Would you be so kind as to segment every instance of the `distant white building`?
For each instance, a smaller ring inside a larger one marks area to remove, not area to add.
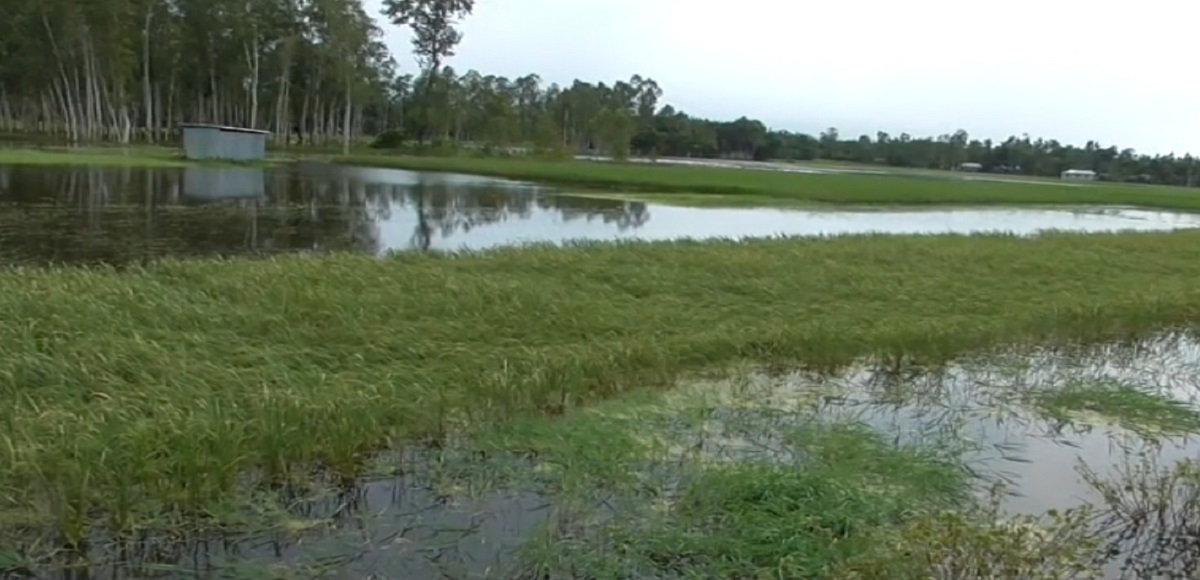
[[[1091,181],[1097,179],[1097,174],[1095,171],[1089,170],[1067,169],[1061,173],[1061,179],[1066,180],[1078,180]]]
[[[982,170],[982,166],[980,163],[970,162],[966,162],[960,164],[957,168],[958,171],[971,172],[978,172]]]

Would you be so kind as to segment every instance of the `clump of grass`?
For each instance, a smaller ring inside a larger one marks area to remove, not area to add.
[[[1001,489],[981,503],[971,491],[978,483],[964,462],[961,436],[949,431],[927,437],[918,444],[902,444],[850,418],[830,419],[822,414],[819,394],[784,405],[767,396],[770,386],[737,378],[724,381],[700,381],[663,395],[645,392],[570,414],[562,419],[512,423],[485,435],[486,444],[529,450],[541,461],[557,466],[546,479],[578,483],[568,506],[556,495],[557,515],[542,538],[527,544],[525,577],[658,578],[995,578],[1063,579],[1089,576],[1103,556],[1088,508],[1036,517],[1008,517],[1000,508]]]
[[[1011,341],[1102,341],[1200,321],[1199,263],[1193,257],[1200,233],[1170,235],[921,237],[864,236],[844,238],[531,247],[449,255],[400,255],[384,260],[352,255],[298,256],[256,261],[172,261],[123,269],[9,269],[0,274],[0,360],[0,513],[18,511],[76,540],[97,524],[130,531],[165,514],[198,516],[245,486],[306,476],[315,465],[356,477],[374,452],[409,441],[446,438],[463,429],[534,415],[554,415],[640,387],[669,386],[685,372],[743,361],[830,368],[872,354],[912,355],[933,361]]]
[[[810,415],[805,425],[785,433],[786,447],[772,462],[748,461],[716,464],[693,461],[676,465],[674,485],[620,502],[625,508],[590,528],[562,529],[535,556],[525,577],[788,578],[1003,578],[1056,579],[1089,577],[1102,554],[1086,508],[1044,517],[1002,518],[998,504],[979,504],[968,491],[973,482],[959,463],[938,448],[894,445],[864,426],[852,422],[824,423]],[[783,422],[768,420],[757,426],[788,429]]]
[[[906,523],[899,531],[899,549],[873,561],[869,559],[856,563],[858,568],[838,577],[863,578],[903,577],[940,580],[985,579],[1055,580],[1098,579],[1104,577],[1102,570],[1107,556],[1102,536],[1093,527],[1094,509],[1088,505],[1064,511],[1052,511],[1041,516],[1005,516],[994,506],[977,506],[965,512],[943,512],[921,516]]]
[[[553,161],[523,158],[439,157],[358,155],[334,158],[337,163],[478,174],[605,190],[738,196],[744,195],[822,203],[906,205],[957,204],[1067,204],[1137,205],[1145,207],[1200,210],[1200,198],[1186,188],[1158,187],[1149,188],[1115,184],[1091,184],[1083,188],[1053,182],[1035,183],[952,179],[915,175],[812,174],[791,172],[637,163],[603,163],[583,161]]]
[[[1089,423],[1110,423],[1145,435],[1180,435],[1200,432],[1200,412],[1187,403],[1146,387],[1122,383],[1102,382],[1092,384],[1074,383],[1058,389],[1040,391],[1034,395],[1034,404],[1044,415],[1059,421]]]

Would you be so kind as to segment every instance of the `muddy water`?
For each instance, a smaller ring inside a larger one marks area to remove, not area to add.
[[[275,169],[229,168],[158,169],[0,166],[0,263],[120,263],[164,256],[201,256],[323,251],[350,251],[377,254],[390,250],[483,248],[525,242],[562,242],[567,240],[660,239],[864,233],[963,233],[997,230],[1028,235],[1049,229],[1081,231],[1158,230],[1200,227],[1200,216],[1118,208],[1095,208],[1086,210],[999,208],[916,211],[869,211],[688,208],[557,195],[553,190],[515,182],[471,176],[332,166],[307,163]]]

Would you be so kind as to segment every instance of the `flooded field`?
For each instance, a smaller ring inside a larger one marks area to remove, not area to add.
[[[124,169],[0,168],[0,260],[9,264],[137,262],[146,258],[349,251],[345,254],[220,262],[186,260],[133,269],[7,269],[0,281],[0,339],[0,578],[493,578],[518,580],[588,578],[1029,578],[1193,578],[1200,569],[1196,522],[1200,516],[1200,343],[1189,332],[1200,318],[1194,231],[1168,236],[902,236],[553,248],[452,257],[410,251],[386,261],[372,258],[388,250],[447,250],[539,241],[765,236],[788,234],[1094,231],[1196,228],[1198,216],[1117,208],[810,211],[699,209],[567,196],[537,185],[469,176],[301,164],[280,169]]]
[[[88,554],[73,555],[74,575],[88,569],[88,578],[148,577],[254,578],[678,578],[751,571],[754,565],[709,562],[690,550],[707,550],[719,559],[721,543],[761,550],[768,561],[782,550],[817,550],[761,534],[733,518],[713,530],[699,523],[726,510],[740,473],[775,477],[833,469],[833,475],[863,477],[878,469],[870,504],[900,502],[912,511],[939,507],[918,504],[959,473],[969,479],[982,508],[944,505],[1001,526],[977,538],[953,527],[958,520],[935,519],[928,537],[911,530],[903,549],[938,561],[945,578],[1192,578],[1200,568],[1200,547],[1193,541],[1200,505],[1199,443],[1200,343],[1184,334],[1164,334],[1147,341],[1080,348],[1008,349],[934,368],[899,360],[866,360],[836,371],[778,373],[746,368],[727,378],[695,379],[666,394],[647,394],[577,412],[561,420],[534,420],[495,427],[440,450],[419,449],[378,457],[364,480],[298,488],[246,510],[247,532],[171,538],[147,536],[135,541],[93,537]],[[0,573],[56,569],[66,579],[67,555],[33,562],[34,542],[0,556]],[[818,511],[864,499],[850,494],[843,499],[810,498]],[[879,553],[880,562],[850,562],[852,567],[895,566],[894,554]],[[763,521],[786,525],[786,512]],[[795,493],[783,479],[776,494]]]
[[[830,235],[869,232],[902,233],[960,233],[995,231],[1029,234],[1050,229],[1082,231],[1157,230],[1200,227],[1200,216],[1123,208],[1063,209],[846,210],[702,209],[567,196],[534,185],[471,176],[304,164],[276,169],[189,168],[183,169],[0,167],[0,262],[25,264],[106,262],[119,263],[163,256],[202,256],[339,250],[375,254],[391,250],[485,248],[505,244],[575,240],[704,238],[784,235]]]

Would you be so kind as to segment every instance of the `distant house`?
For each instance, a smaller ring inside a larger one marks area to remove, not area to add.
[[[980,163],[970,162],[965,162],[958,165],[957,170],[967,172],[977,172],[982,171],[982,166]]]
[[[1095,171],[1089,170],[1067,169],[1061,173],[1061,179],[1066,180],[1074,180],[1093,181],[1097,179],[1097,174]]]

